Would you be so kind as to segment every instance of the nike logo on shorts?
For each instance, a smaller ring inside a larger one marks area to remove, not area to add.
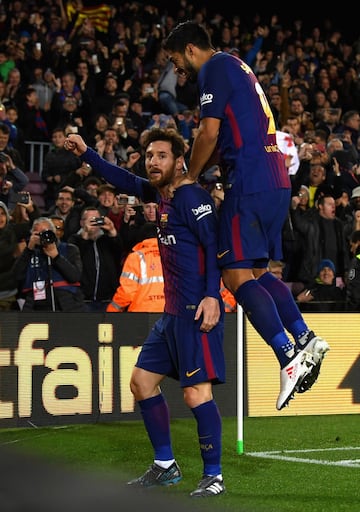
[[[188,370],[186,373],[186,377],[190,378],[191,377],[197,373],[202,369],[200,368],[198,368],[190,372]]]
[[[227,250],[217,253],[217,258],[220,259],[224,256],[229,252],[230,252],[230,250]]]

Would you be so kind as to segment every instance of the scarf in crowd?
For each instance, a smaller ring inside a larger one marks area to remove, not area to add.
[[[46,125],[45,121],[42,116],[40,110],[37,109],[35,112],[35,124],[38,129],[48,138],[49,134],[48,133],[47,125]]]

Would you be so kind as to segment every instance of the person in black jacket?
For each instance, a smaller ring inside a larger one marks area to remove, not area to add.
[[[56,236],[56,229],[51,219],[46,217],[38,217],[33,223],[29,240],[27,246],[14,264],[13,270],[19,282],[19,296],[24,300],[22,310],[26,312],[39,311],[53,311],[76,312],[84,311],[84,305],[83,296],[80,285],[80,280],[82,269],[81,257],[77,246],[59,241]]]
[[[4,202],[0,201],[0,311],[8,311],[15,308],[16,303],[17,285],[15,277],[12,269],[15,259],[14,254],[17,247],[17,237],[15,232],[10,223],[10,218],[8,208]]]
[[[325,312],[335,312],[343,311],[345,300],[345,288],[336,285],[336,281],[335,277],[336,273],[336,269],[334,263],[329,259],[322,259],[319,264],[317,274],[312,283],[297,295],[297,300],[300,305],[301,312],[314,312],[318,311]]]
[[[346,311],[354,311],[360,312],[360,230],[357,230],[352,233],[350,240],[350,248],[353,258],[350,263],[347,281],[346,294]]]
[[[77,245],[80,251],[83,267],[81,278],[81,285],[85,298],[87,309],[89,311],[106,311],[107,304],[110,302],[117,288],[121,269],[121,258],[123,250],[123,246],[122,241],[111,219],[106,216],[102,216],[98,208],[90,206],[83,209],[81,219],[81,229],[76,233],[70,236],[68,242]]]
[[[65,129],[59,126],[54,129],[51,135],[52,147],[45,156],[42,177],[43,182],[46,183],[45,197],[46,209],[50,209],[54,205],[58,191],[66,184],[69,184],[66,181],[71,173],[80,172],[82,164],[79,158],[66,151],[63,146],[66,139]]]

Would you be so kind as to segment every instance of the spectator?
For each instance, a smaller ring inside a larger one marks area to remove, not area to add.
[[[335,133],[344,134],[346,131],[350,136],[350,142],[356,146],[358,138],[360,134],[360,114],[358,110],[352,109],[343,113],[340,125],[336,129]]]
[[[0,122],[0,152],[3,152],[10,156],[13,162],[16,167],[21,169],[25,169],[24,165],[24,161],[19,150],[14,147],[10,142],[11,130],[6,122]]]
[[[123,144],[127,147],[131,145],[136,148],[138,139],[140,134],[146,126],[146,124],[141,115],[137,113],[134,109],[130,108],[130,102],[129,95],[125,93],[121,93],[118,97],[119,99],[114,102],[110,116],[110,122],[113,127],[117,129],[120,137],[127,143]],[[118,122],[122,120],[122,124]]]
[[[36,90],[32,87],[28,86],[25,92],[25,101],[19,108],[19,117],[18,122],[23,134],[25,140],[47,142],[50,140],[49,121],[49,116],[45,111],[39,107],[39,99]]]
[[[158,100],[157,85],[153,83],[150,79],[144,78],[141,83],[139,96],[137,100],[141,103],[142,114],[146,123],[150,119],[152,114],[161,114],[161,108],[160,104]]]
[[[309,286],[317,272],[318,267],[322,259],[329,259],[334,262],[337,272],[336,276],[345,280],[346,261],[346,251],[344,245],[343,224],[335,215],[336,208],[334,196],[327,194],[319,197],[317,206],[303,216],[298,209],[292,210],[292,217],[294,228],[302,234],[304,239],[304,248],[303,257],[299,274],[299,279],[305,286]]]
[[[316,151],[314,152],[311,147],[310,152],[310,159],[305,161],[301,161],[299,169],[292,183],[295,193],[300,188],[301,184],[305,184],[309,190],[309,207],[313,207],[315,204],[315,197],[318,192],[326,183],[326,169],[321,162],[321,155]]]
[[[157,204],[154,202],[149,202],[143,203],[133,196],[128,196],[128,202],[125,206],[123,215],[123,219],[119,232],[124,244],[124,248],[125,254],[131,251],[133,246],[139,238],[139,232],[142,228],[144,224],[148,222],[152,223],[156,221],[157,211]]]
[[[62,101],[57,115],[53,112],[51,116],[52,123],[50,127],[53,129],[60,126],[68,133],[68,131],[81,134],[86,140],[88,136],[89,115],[84,108],[80,109],[79,106],[78,99],[72,94],[67,94]]]
[[[94,104],[92,109],[93,115],[102,114],[110,116],[114,104],[117,98],[118,88],[118,83],[117,79],[115,75],[110,72],[105,78],[103,87],[103,91],[95,98]]]
[[[285,265],[283,261],[279,260],[272,260],[270,259],[268,264],[269,270],[274,276],[281,280],[283,280],[283,273]]]
[[[296,299],[300,304],[300,308],[303,312],[308,311],[320,311],[325,312],[340,311],[344,310],[345,292],[344,288],[336,286],[336,271],[334,263],[328,259],[324,259],[320,261],[317,271],[317,275],[312,283],[297,295]],[[311,302],[316,302],[316,305],[312,304],[308,307],[305,305]]]
[[[25,146],[23,132],[18,124],[18,108],[14,105],[10,105],[6,107],[6,118],[4,122],[6,124],[10,127],[10,135],[9,140],[8,147],[12,149],[16,149],[22,162],[19,166],[20,168],[24,169]]]
[[[64,128],[59,126],[53,130],[52,134],[51,134],[52,146],[45,156],[42,175],[42,179],[46,184],[46,189],[44,193],[45,203],[46,209],[50,209],[54,204],[58,191],[64,186],[64,182],[68,179],[70,173],[78,171],[81,168],[82,164],[81,160],[64,149],[64,143],[66,139],[66,136]]]
[[[69,236],[77,232],[80,228],[80,221],[83,204],[75,205],[75,198],[73,193],[70,189],[62,188],[57,193],[54,205],[43,215],[50,217],[56,215],[64,219],[64,231],[63,240],[68,241]]]
[[[22,78],[20,70],[16,67],[9,71],[8,76],[6,82],[6,91],[5,93],[9,103],[15,104],[19,108],[21,108],[24,91],[24,83],[22,82]]]
[[[33,73],[33,80],[31,85],[35,90],[37,94],[39,101],[39,108],[46,112],[50,111],[53,96],[56,90],[56,78],[54,74],[50,68],[46,69],[45,72],[41,65],[39,65],[34,68]]]
[[[357,230],[352,233],[350,241],[350,250],[353,257],[350,263],[349,268],[346,290],[346,311],[355,311],[360,312],[360,230]]]
[[[16,198],[16,193],[24,190],[29,181],[28,177],[24,174],[22,170],[15,166],[10,155],[9,155],[4,152],[0,152],[0,200],[6,204],[9,210],[13,209],[18,201]]]
[[[50,218],[40,217],[33,222],[29,240],[27,246],[15,263],[13,269],[18,281],[19,295],[23,302],[21,310],[25,312],[40,311],[53,311],[76,312],[84,311],[83,297],[80,286],[80,280],[82,265],[78,248],[73,245],[59,241],[56,236],[56,230]]]
[[[61,74],[60,81],[60,85],[59,83],[57,89],[53,97],[51,107],[51,115],[58,119],[63,111],[62,107],[66,97],[74,97],[76,101],[76,106],[79,108],[89,108],[91,105],[84,104],[83,97],[80,87],[77,85],[75,72],[69,70]]]
[[[105,113],[100,113],[95,116],[93,123],[93,128],[89,130],[89,134],[88,138],[90,146],[94,148],[97,142],[104,138],[106,129],[110,128],[110,119]]]
[[[82,212],[80,230],[69,237],[69,242],[77,245],[80,251],[83,267],[81,278],[81,285],[86,302],[87,311],[105,311],[108,304],[111,300],[117,288],[119,277],[121,270],[121,259],[123,248],[122,242],[112,222],[109,217],[102,217],[100,211],[94,207],[85,207]]]
[[[62,187],[71,188],[76,190],[80,188],[84,190],[83,184],[93,173],[92,167],[84,162],[81,162],[81,166],[71,171],[70,171],[64,179],[62,183]],[[76,196],[77,200],[80,198]]]
[[[0,103],[0,122],[8,127],[10,131],[8,143],[9,147],[14,147],[17,141],[17,127],[12,123],[8,119],[6,106],[4,104]]]
[[[56,231],[56,235],[59,241],[63,240],[64,232],[65,223],[63,218],[59,216],[55,215],[50,216],[50,220],[51,219]]]
[[[119,205],[118,198],[116,194],[116,188],[109,184],[103,184],[98,187],[97,194],[98,202],[97,206],[99,210],[103,216],[108,216],[113,222],[116,230],[119,232],[122,222],[124,213],[124,209]]]
[[[285,264],[283,272],[284,281],[290,282],[299,281],[298,273],[303,256],[304,248],[304,242],[303,237],[299,231],[294,228],[292,220],[292,210],[298,210],[299,215],[305,214],[309,209],[309,202],[310,192],[308,187],[304,185],[301,185],[298,192],[292,196],[291,201],[290,210],[286,221],[283,227],[282,234],[283,260]]]
[[[342,219],[344,223],[344,232],[345,242],[350,248],[350,244],[351,234],[355,231],[360,230],[360,186],[353,189],[352,194],[349,205],[345,209],[345,214]]]
[[[110,303],[107,307],[107,312],[163,312],[165,303],[164,294],[163,275],[158,242],[156,224],[148,222],[142,226],[139,232],[139,242],[133,246],[131,253],[125,259],[119,281],[119,285]]]
[[[40,216],[40,210],[28,192],[19,194],[19,200],[13,209],[9,212],[10,214],[11,225],[16,233],[18,242],[16,251],[15,251],[13,256],[18,257],[22,252],[26,246],[33,221]]]
[[[15,256],[18,240],[15,232],[10,225],[10,218],[8,208],[4,202],[0,201],[0,311],[8,311],[13,309],[17,309],[17,304],[16,300],[17,292],[17,283],[13,269],[13,265],[15,261]]]
[[[161,108],[161,111],[167,115],[175,115],[189,109],[189,106],[180,103],[177,99],[176,87],[178,82],[176,74],[172,62],[166,59],[166,55],[163,49],[159,50],[159,52],[164,54],[164,64],[159,79],[157,83],[158,97]]]
[[[97,193],[98,189],[103,183],[98,177],[94,176],[89,176],[91,177],[86,178],[83,183],[82,185],[84,190],[96,198],[97,198]]]
[[[95,148],[99,155],[109,162],[117,165],[121,165],[127,160],[126,151],[126,146],[120,136],[119,131],[116,127],[111,126],[104,131],[104,137],[96,143]],[[122,124],[124,120],[119,120],[118,123]]]

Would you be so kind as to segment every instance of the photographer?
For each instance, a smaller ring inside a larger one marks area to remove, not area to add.
[[[14,264],[13,271],[19,282],[18,288],[20,292],[19,298],[23,299],[22,311],[60,311],[73,312],[84,311],[83,297],[80,286],[80,280],[82,268],[81,258],[78,247],[71,244],[57,241],[55,226],[49,217],[38,217],[33,223],[29,240],[26,248]]]

